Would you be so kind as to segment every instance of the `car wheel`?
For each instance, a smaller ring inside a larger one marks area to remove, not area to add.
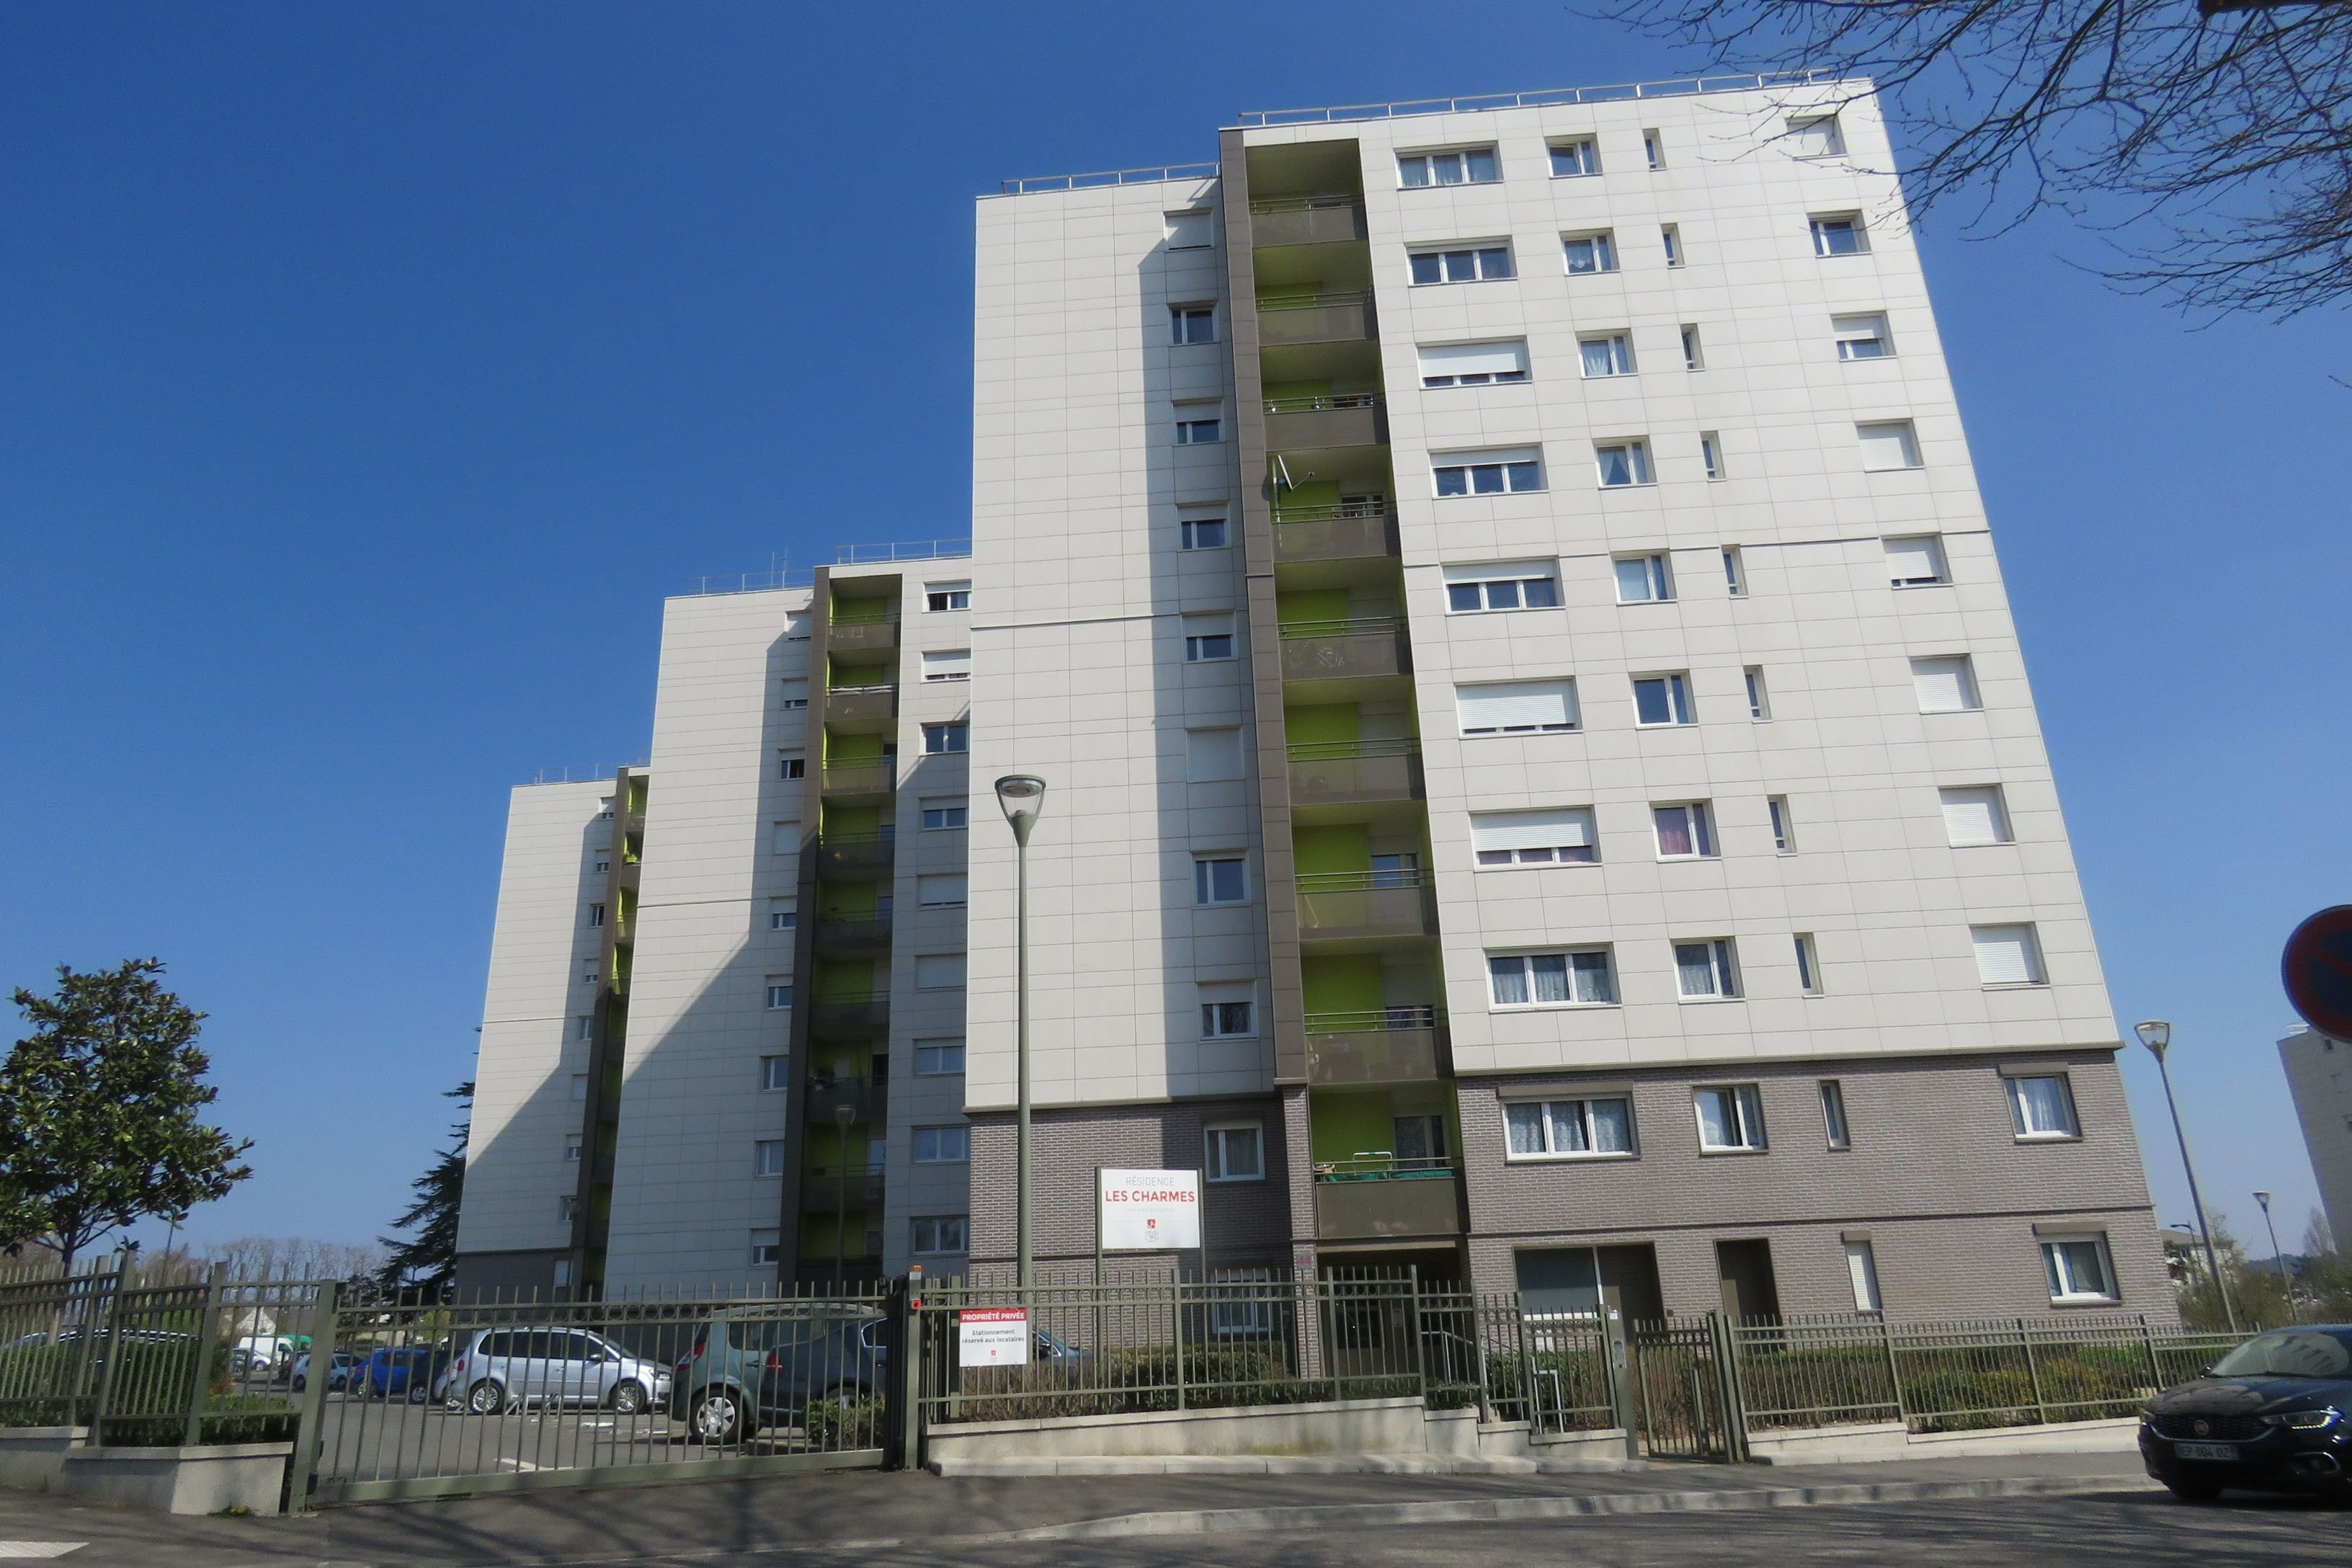
[[[2179,1480],[2168,1480],[2164,1483],[2176,1498],[2188,1502],[2210,1502],[2218,1498],[2221,1490],[2220,1486],[2207,1482]]]
[[[851,1408],[865,1395],[862,1386],[852,1384],[843,1384],[827,1390],[823,1397],[824,1402],[845,1410]]]
[[[618,1384],[611,1394],[611,1408],[617,1414],[628,1415],[636,1415],[644,1411],[647,1404],[646,1393],[642,1384],[633,1380]]]
[[[465,1408],[473,1415],[487,1415],[499,1414],[503,1410],[506,1401],[506,1393],[502,1386],[494,1380],[486,1379],[473,1384],[466,1394]]]
[[[709,1389],[698,1394],[693,1403],[688,1420],[689,1434],[694,1441],[730,1446],[740,1441],[744,1434],[744,1415],[740,1400],[731,1390]]]

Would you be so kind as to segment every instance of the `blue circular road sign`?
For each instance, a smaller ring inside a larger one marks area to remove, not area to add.
[[[2352,1040],[2352,905],[2339,905],[2319,911],[2303,921],[2289,937],[2282,959],[2282,979],[2290,1001],[2305,1022],[2321,1033],[2338,1039]]]

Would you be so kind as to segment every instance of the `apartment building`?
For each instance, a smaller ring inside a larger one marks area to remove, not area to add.
[[[2303,1026],[2280,1039],[2278,1047],[2327,1222],[2339,1247],[2352,1244],[2352,1046]]]
[[[1036,1254],[1049,1270],[1089,1268],[1098,1166],[1200,1170],[1206,1255],[1129,1261],[1224,1271],[1404,1268],[1580,1310],[1613,1286],[1633,1312],[2173,1310],[2115,1054],[2119,1045],[1981,502],[1874,102],[1833,86],[1706,92],[1670,88],[1244,117],[1208,166],[1013,184],[979,202],[971,555],[845,563],[799,585],[669,602],[649,768],[594,789],[517,792],[501,897],[464,1226],[467,1281],[594,1287],[1003,1269],[1013,1251],[1017,861],[987,782],[1020,771],[1048,785],[1028,854]],[[614,798],[613,868],[593,870],[604,795]]]

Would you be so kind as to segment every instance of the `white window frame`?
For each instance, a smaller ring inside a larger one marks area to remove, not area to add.
[[[1206,402],[1199,404],[1179,404],[1175,405],[1175,444],[1181,447],[1223,444],[1225,437],[1221,402]]]
[[[1791,157],[1809,160],[1843,157],[1846,151],[1839,115],[1832,113],[1791,117],[1788,121],[1785,135]]]
[[[1792,854],[1796,852],[1793,829],[1793,818],[1788,795],[1782,795],[1767,796],[1768,823],[1772,834],[1775,852],[1779,854]]]
[[[1812,932],[1800,932],[1792,934],[1792,945],[1801,996],[1815,997],[1825,994],[1817,943]]]
[[[1769,689],[1763,668],[1760,665],[1750,665],[1743,669],[1744,689],[1752,721],[1762,722],[1769,721],[1771,715]]]
[[[1719,433],[1715,431],[1702,431],[1699,437],[1703,468],[1706,479],[1711,481],[1721,480],[1727,477],[1727,469],[1723,456],[1723,447]]]
[[[1855,426],[1863,469],[1865,473],[1891,473],[1920,470],[1925,467],[1915,421],[1907,419],[1859,421]],[[1899,461],[1888,462],[1874,460],[1888,454],[1890,447]]]
[[[793,931],[797,929],[797,910],[787,900],[770,900],[768,929],[772,931]]]
[[[909,1252],[916,1257],[955,1256],[969,1252],[969,1215],[909,1216]],[[929,1246],[925,1245],[925,1226],[931,1227]]]
[[[1696,323],[1683,323],[1680,328],[1680,341],[1687,372],[1702,372],[1706,366],[1703,340],[1699,325]]]
[[[1213,208],[1194,208],[1165,212],[1163,216],[1163,242],[1169,250],[1203,249],[1213,248],[1215,226]]]
[[[754,1140],[754,1179],[780,1178],[785,1173],[787,1155],[787,1141],[780,1138]]]
[[[912,1077],[952,1077],[965,1075],[967,1057],[967,1040],[962,1037],[917,1038],[913,1043]],[[925,1066],[925,1052],[936,1053],[934,1060],[946,1060],[951,1051],[953,1067]]]
[[[1734,939],[1726,937],[1670,942],[1671,955],[1675,966],[1678,1001],[1687,1004],[1742,1001],[1744,997]],[[1708,989],[1695,992],[1687,988],[1688,973],[1683,963],[1685,950],[1699,949],[1706,967]]]
[[[1642,132],[1646,166],[1653,171],[1662,170],[1667,166],[1662,130],[1658,128],[1646,128]]]
[[[1205,1039],[1255,1038],[1258,1034],[1255,998],[1246,997],[1202,999],[1199,1003],[1201,1016],[1201,1038]]]
[[[781,1227],[751,1229],[748,1234],[750,1266],[754,1268],[773,1267],[781,1262]]]
[[[948,721],[937,723],[925,723],[920,726],[923,754],[928,756],[968,754],[970,748],[970,726],[968,721]]]
[[[1703,1153],[1761,1153],[1769,1151],[1769,1134],[1760,1102],[1760,1086],[1753,1082],[1695,1086],[1693,1092],[1693,1106],[1700,1149]],[[1709,1143],[1706,1121],[1702,1101],[1702,1096],[1717,1096],[1727,1114],[1726,1124],[1738,1142]]]
[[[1545,1011],[1622,1005],[1621,992],[1616,981],[1612,948],[1608,944],[1582,944],[1560,949],[1486,952],[1489,1009],[1496,1012]],[[1536,960],[1561,960],[1559,973],[1569,995],[1560,1000],[1537,1000]],[[1498,965],[1516,963],[1519,989],[1525,993],[1526,1001],[1502,1000]],[[1580,981],[1596,972],[1607,994],[1591,998],[1581,997]],[[1578,965],[1577,958],[1599,956],[1600,965]]]
[[[1516,261],[1508,237],[1496,240],[1415,246],[1408,248],[1408,275],[1411,287],[1421,288],[1462,286],[1475,283],[1512,280],[1517,277]],[[1469,276],[1453,276],[1456,258],[1469,257]],[[1422,277],[1423,259],[1434,260],[1436,277]],[[1499,270],[1487,270],[1498,265]]]
[[[2043,1262],[2045,1281],[2053,1304],[2111,1306],[2122,1301],[2108,1238],[2105,1232],[2044,1234],[2036,1237]],[[2091,1247],[2095,1261],[2103,1275],[2101,1290],[2082,1290],[2076,1273],[2074,1258],[2069,1247]]]
[[[1416,345],[1416,364],[1423,389],[1434,389],[1524,384],[1529,379],[1529,355],[1525,337]],[[1513,368],[1465,372],[1438,369],[1452,361],[1494,363],[1507,355],[1517,362]]]
[[[1397,153],[1398,188],[1402,190],[1433,189],[1500,183],[1502,179],[1498,147],[1490,142],[1450,147],[1419,149]],[[1443,161],[1452,160],[1454,178],[1444,178]],[[1475,161],[1484,153],[1486,174],[1480,178]]]
[[[1843,363],[1862,363],[1895,357],[1897,353],[1886,314],[1883,311],[1840,313],[1832,317],[1832,339],[1837,358]]]
[[[1721,552],[1728,597],[1737,599],[1749,596],[1741,547],[1737,545],[1723,546]]]
[[[968,986],[969,973],[967,954],[961,952],[917,954],[915,958],[915,985],[917,989],[938,992],[965,990]],[[927,961],[938,963],[950,963],[956,966],[959,978],[949,984],[926,983],[923,978],[923,967]]]
[[[1646,437],[1620,437],[1594,442],[1597,487],[1604,490],[1629,489],[1647,487],[1655,484],[1655,474]],[[1612,454],[1622,455],[1622,471],[1628,477],[1612,480]]]
[[[1565,677],[1551,680],[1460,683],[1455,686],[1457,723],[1462,738],[1483,738],[1509,735],[1574,733],[1580,731],[1580,708],[1574,677]],[[1548,699],[1558,690],[1565,721],[1520,725],[1469,726],[1464,720],[1461,703],[1464,691],[1491,693],[1501,688],[1521,689],[1531,697],[1539,693]]]
[[[1213,302],[1171,303],[1171,346],[1192,346],[1215,343],[1218,340],[1217,310]],[[1192,335],[1202,317],[1206,319],[1206,336]]]
[[[1601,276],[1613,274],[1621,270],[1621,260],[1612,227],[1564,233],[1561,237],[1564,275],[1570,277]],[[1593,264],[1582,267],[1577,265],[1577,249],[1581,246]]]
[[[2072,1089],[2070,1074],[2065,1070],[2002,1073],[2003,1089],[2010,1109],[2013,1139],[2018,1142],[2067,1142],[2082,1141],[2080,1111]],[[2025,1084],[2055,1084],[2055,1099],[2063,1121],[2057,1126],[2042,1125],[2040,1115],[2045,1109],[2024,1088]]]
[[[1596,178],[1602,173],[1597,134],[1587,133],[1576,135],[1547,138],[1547,163],[1551,179]],[[1561,156],[1569,153],[1570,168],[1561,168]]]
[[[1851,1126],[1844,1101],[1841,1079],[1824,1079],[1817,1081],[1818,1097],[1822,1111],[1826,1150],[1832,1152],[1850,1152],[1852,1147]]]
[[[1555,561],[1507,563],[1474,566],[1450,566],[1443,569],[1448,615],[1496,614],[1528,610],[1556,610],[1563,607],[1560,584]],[[1461,589],[1472,590],[1478,603],[1465,605],[1459,602]],[[1510,603],[1496,603],[1496,590],[1508,587]]]
[[[1661,239],[1668,269],[1679,269],[1685,266],[1686,258],[1678,224],[1661,225]]]
[[[577,1163],[583,1156],[584,1142],[584,1134],[573,1131],[565,1134],[563,1159],[566,1163]]]
[[[1194,908],[1241,908],[1251,902],[1251,879],[1248,855],[1231,851],[1195,852],[1193,858]],[[1221,876],[1219,868],[1234,867],[1239,889],[1237,895],[1230,897],[1214,897]]]
[[[1663,863],[1720,858],[1720,842],[1715,832],[1711,803],[1706,799],[1677,802],[1653,803],[1650,807],[1654,845],[1657,859]],[[1695,847],[1688,853],[1670,853],[1666,848],[1659,815],[1671,812],[1682,812],[1685,835]]]
[[[2035,923],[2031,921],[1973,923],[1969,928],[1973,955],[1977,962],[1981,986],[1988,990],[2017,990],[2041,987],[2049,984],[2047,970]],[[1984,958],[1988,938],[2009,946],[2005,936],[1995,933],[2018,933],[2022,939],[2014,944],[2023,959],[2027,976],[2022,979],[1987,979]]]
[[[793,983],[789,977],[769,977],[764,984],[765,1011],[790,1011],[793,1000]]]
[[[790,1057],[788,1053],[765,1054],[759,1058],[758,1092],[790,1092]]]
[[[1487,450],[1433,452],[1430,460],[1433,498],[1441,500],[1477,499],[1541,492],[1548,489],[1540,447],[1514,447]],[[1460,475],[1461,489],[1447,489],[1449,473]],[[1494,474],[1496,489],[1478,488],[1489,470]]]
[[[928,683],[968,681],[971,679],[971,651],[968,649],[951,650],[927,650],[922,653],[922,679]]]
[[[967,907],[969,900],[968,875],[961,872],[919,873],[916,879],[918,896],[918,908],[926,910],[960,909]],[[951,889],[947,883],[959,884]]]
[[[1208,1184],[1229,1184],[1265,1181],[1266,1164],[1264,1124],[1257,1122],[1211,1122],[1202,1127],[1202,1181]],[[1255,1170],[1245,1173],[1229,1173],[1231,1145],[1234,1135],[1247,1133],[1246,1141],[1253,1152]]]
[[[1667,552],[1662,551],[1612,557],[1612,571],[1615,580],[1618,603],[1622,605],[1673,602],[1676,598],[1671,560]],[[1627,590],[1634,576],[1638,576],[1641,592],[1637,596],[1629,596]]]
[[[1180,518],[1180,549],[1185,552],[1231,548],[1230,518],[1222,514],[1214,517]],[[1206,539],[1208,530],[1215,530],[1214,539]]]
[[[1889,586],[1900,590],[1951,585],[1952,579],[1940,533],[1883,536],[1882,542],[1888,563]],[[1925,563],[1933,570],[1928,576],[1898,576],[1894,574],[1920,563],[1902,558],[1925,556]]]
[[[1853,1237],[1843,1242],[1849,1279],[1858,1314],[1882,1314],[1885,1309],[1872,1241],[1866,1237]]]
[[[2015,844],[2015,836],[2001,784],[1940,786],[1938,794],[1949,847],[1956,848],[1990,847]],[[1990,837],[1960,837],[1962,824],[1980,807],[1990,829]],[[1955,806],[1966,814],[1959,821],[1954,818]]]
[[[809,705],[810,680],[805,678],[790,678],[779,681],[783,692],[779,699],[779,710],[788,711],[806,710]],[[793,695],[795,688],[798,694]]]
[[[970,580],[951,580],[924,584],[926,613],[959,613],[969,612],[971,585]],[[948,603],[939,604],[932,601],[946,598]]]
[[[1692,726],[1696,723],[1696,708],[1691,697],[1689,671],[1664,671],[1635,675],[1631,678],[1637,728],[1658,729]],[[1641,715],[1640,689],[1644,682],[1663,681],[1668,716],[1662,720],[1646,720]]]
[[[1971,656],[1966,653],[1947,655],[1916,656],[1910,659],[1915,700],[1922,715],[1982,711],[1983,704],[1981,688],[1976,678]],[[1941,677],[1946,674],[1956,675],[1961,703],[1957,707],[1928,707],[1920,686],[1922,677],[1927,675]]]
[[[1237,656],[1237,628],[1234,614],[1226,612],[1211,615],[1191,615],[1182,617],[1181,627],[1184,642],[1184,662],[1190,664],[1233,661]]]
[[[953,831],[968,829],[969,825],[969,796],[933,796],[919,798],[919,831]],[[962,812],[964,820],[950,822],[944,819],[948,813]],[[942,816],[942,820],[935,825],[930,819],[935,813]]]
[[[918,1164],[969,1164],[971,1158],[971,1129],[969,1123],[950,1123],[913,1127],[910,1139],[910,1163]],[[931,1152],[925,1153],[927,1141]]]
[[[1630,331],[1620,330],[1580,334],[1578,340],[1580,379],[1610,379],[1633,375],[1636,370]],[[1593,346],[1605,349],[1609,368],[1596,372],[1593,368],[1593,359],[1585,352]]]
[[[1871,253],[1870,237],[1864,215],[1858,211],[1830,211],[1808,215],[1814,253],[1818,258],[1831,259],[1852,256],[1865,256]],[[1853,242],[1852,249],[1832,249],[1832,238],[1841,225],[1851,232]]]
[[[1600,864],[1596,815],[1591,805],[1531,810],[1473,813],[1469,816],[1474,864],[1479,872],[1592,866]],[[1481,833],[1522,837],[1539,829],[1522,826],[1514,831],[1514,823],[1523,824],[1529,818],[1582,818],[1575,831],[1581,833],[1583,843],[1570,842],[1567,831],[1550,830],[1561,841],[1548,845],[1481,846]]]
[[[1612,1093],[1590,1093],[1574,1097],[1507,1099],[1504,1102],[1505,1158],[1507,1163],[1534,1163],[1631,1160],[1638,1157],[1639,1144],[1633,1096],[1630,1091]],[[1596,1121],[1591,1107],[1599,1102],[1616,1102],[1622,1105],[1626,1147],[1621,1150],[1595,1147]],[[1537,1108],[1536,1128],[1543,1147],[1536,1151],[1519,1151],[1513,1138],[1513,1110],[1526,1107]],[[1554,1142],[1555,1126],[1571,1121],[1580,1129],[1586,1148],[1557,1148]],[[1555,1109],[1574,1108],[1556,1118]]]

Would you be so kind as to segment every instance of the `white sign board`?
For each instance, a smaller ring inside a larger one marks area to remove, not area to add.
[[[1188,1250],[1201,1248],[1199,1172],[1192,1170],[1124,1170],[1105,1168],[1098,1172],[1098,1234],[1103,1252]]]
[[[962,1367],[1024,1365],[1031,1362],[1031,1337],[1026,1308],[973,1308],[958,1310],[959,1361]]]

